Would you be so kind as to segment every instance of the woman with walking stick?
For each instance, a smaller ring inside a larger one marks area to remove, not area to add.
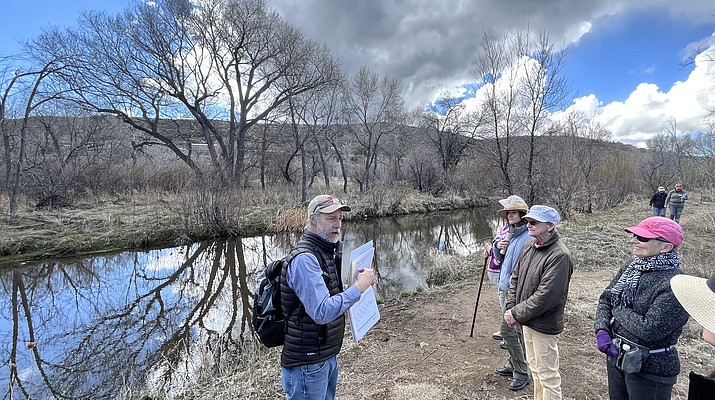
[[[499,298],[502,314],[505,312],[506,298],[509,288],[512,272],[526,243],[530,239],[523,216],[528,212],[528,206],[521,197],[513,195],[499,202],[504,206],[496,214],[508,222],[501,231],[507,232],[504,236],[497,235],[493,243],[492,257],[499,263],[499,270],[496,282],[498,289]],[[524,342],[522,333],[511,329],[502,317],[499,335],[503,340],[509,354],[506,365],[495,370],[497,374],[511,379],[509,388],[515,391],[523,389],[531,380],[525,354]]]

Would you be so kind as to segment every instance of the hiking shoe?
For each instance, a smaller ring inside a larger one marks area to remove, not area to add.
[[[507,347],[506,343],[502,340],[499,344],[499,347],[502,349],[507,349]]]
[[[493,339],[500,341],[503,339],[499,330],[491,335]]]
[[[529,379],[520,379],[516,378],[511,381],[511,382],[509,386],[509,390],[516,391],[524,389],[529,383]]]
[[[496,374],[501,375],[499,376],[513,377],[513,371],[511,368],[505,367],[501,367],[503,368],[498,368],[495,370]]]

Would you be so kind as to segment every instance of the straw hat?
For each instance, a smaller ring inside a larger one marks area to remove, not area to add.
[[[524,201],[515,200],[504,206],[504,208],[498,211],[497,214],[500,217],[506,219],[509,211],[518,211],[522,213],[522,216],[528,212],[528,206]]]
[[[699,323],[706,329],[715,333],[715,271],[708,279],[682,274],[674,276],[670,281],[671,287],[676,297],[686,311]]]

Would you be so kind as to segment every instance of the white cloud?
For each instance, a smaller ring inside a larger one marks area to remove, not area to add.
[[[399,1],[361,0],[358,7],[347,1],[327,0],[268,0],[269,5],[276,8],[287,21],[302,30],[308,37],[328,45],[340,58],[347,73],[353,75],[362,65],[367,65],[371,71],[400,80],[407,107],[422,106],[446,90],[457,96],[462,85],[474,81],[472,70],[484,33],[500,36],[510,30],[527,28],[533,32],[547,31],[552,44],[568,47],[577,44],[586,36],[611,28],[611,21],[637,12],[656,12],[694,25],[712,22],[712,0],[612,0],[596,1],[550,0],[517,3],[489,0],[438,2],[431,0],[403,0]],[[638,86],[627,99],[609,104],[599,104],[597,92],[576,101],[572,107],[595,107],[614,134],[613,139],[637,143],[659,131],[664,119],[675,118],[683,129],[694,127],[695,121],[702,117],[701,107],[710,105],[714,110],[715,93],[702,91],[714,75],[705,73],[706,66],[697,65],[687,81],[660,88],[647,84]],[[654,65],[643,64],[634,76],[654,73]],[[684,51],[682,55],[685,59],[689,51]]]
[[[644,141],[653,135],[662,132],[664,124],[669,121],[675,121],[680,132],[684,132],[707,129],[707,117],[712,116],[715,109],[715,32],[709,42],[708,48],[695,58],[693,70],[685,81],[675,82],[668,91],[663,91],[655,85],[644,83],[638,85],[625,101],[596,106],[597,102],[594,94],[576,100],[570,109],[582,109],[584,104],[589,104],[598,113],[597,120],[612,132],[612,138],[617,141],[644,146]]]

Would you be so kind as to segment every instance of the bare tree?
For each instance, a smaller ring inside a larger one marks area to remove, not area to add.
[[[8,195],[10,216],[15,216],[18,210],[18,200],[23,183],[27,157],[26,153],[29,133],[29,122],[32,115],[46,103],[57,98],[61,94],[54,92],[42,92],[42,86],[49,77],[62,69],[54,59],[34,70],[22,71],[18,69],[6,83],[0,102],[0,130],[2,131],[4,152],[6,180],[6,188]],[[16,111],[19,120],[7,121],[8,104],[11,96],[16,97],[18,109]]]
[[[676,179],[682,181],[688,179],[684,171],[684,160],[688,157],[692,156],[694,147],[695,145],[690,135],[679,132],[676,120],[675,119],[671,119],[663,124],[662,133],[663,137],[666,139],[665,144],[673,157],[677,174]]]
[[[458,99],[448,94],[443,94],[438,101],[430,105],[422,115],[421,125],[426,128],[426,138],[436,151],[441,161],[441,168],[449,177],[468,151],[473,142],[475,131],[480,128],[483,120],[481,113],[468,111],[466,105]]]
[[[562,213],[566,216],[577,206],[587,212],[592,212],[597,188],[595,176],[597,166],[603,163],[604,156],[604,140],[610,136],[610,132],[593,119],[586,116],[579,112],[571,112],[554,128],[555,136],[551,140],[549,150],[550,154],[558,154],[558,157],[550,157],[549,171],[554,171],[546,181],[548,199],[558,206]]]
[[[537,142],[541,134],[548,133],[550,121],[550,112],[562,105],[568,93],[568,86],[561,73],[565,60],[565,53],[564,49],[556,50],[550,42],[548,36],[545,32],[541,33],[535,43],[531,43],[531,35],[528,31],[524,33],[518,33],[514,35],[515,48],[520,51],[519,56],[523,63],[523,72],[520,76],[519,85],[520,108],[523,113],[523,117],[524,129],[529,138],[528,159],[526,170],[527,201],[531,204],[536,201],[536,187],[539,183],[537,177],[539,166],[535,163],[540,150]]]
[[[282,20],[278,13],[268,9],[264,0],[213,0],[204,5],[197,29],[202,38],[202,45],[209,49],[219,78],[226,93],[229,125],[228,149],[227,156],[237,183],[241,182],[246,154],[246,139],[249,129],[290,98],[335,82],[338,78],[338,64],[326,47],[306,39],[302,33]]]
[[[481,49],[474,68],[474,76],[481,85],[484,96],[483,105],[485,118],[485,124],[479,131],[480,137],[489,141],[493,146],[486,147],[489,151],[485,154],[501,172],[503,177],[503,189],[509,193],[515,193],[510,173],[510,163],[513,151],[512,145],[512,137],[517,135],[516,128],[516,111],[518,95],[517,84],[518,70],[512,66],[517,53],[513,47],[518,43],[510,42],[507,34],[502,40],[485,32],[481,44]]]
[[[176,119],[188,113],[200,127],[200,137],[195,138],[207,144],[214,175],[241,184],[245,165],[247,136],[250,128],[291,97],[334,81],[337,64],[326,48],[304,38],[300,32],[283,21],[277,13],[268,9],[264,0],[211,0],[197,6],[189,0],[136,3],[121,16],[109,16],[97,13],[85,14],[78,29],[44,34],[35,44],[39,55],[51,54],[60,56],[68,68],[63,81],[74,91],[76,101],[95,111],[117,115],[148,139],[136,141],[135,146],[161,145],[169,149],[192,168],[198,178],[203,179],[205,171],[175,137],[166,134],[158,126],[161,119]],[[222,119],[228,123],[218,123]]]
[[[648,190],[652,192],[656,190],[658,186],[672,186],[678,178],[678,168],[671,145],[670,140],[665,134],[658,134],[647,140],[646,143],[648,151],[644,153],[638,166],[638,171]]]
[[[703,177],[702,181],[711,183],[708,186],[712,187],[715,182],[715,122],[711,121],[708,126],[708,130],[700,133],[695,141],[695,151],[696,153],[695,162],[699,164],[701,173]]]
[[[358,180],[361,192],[369,189],[371,180],[377,167],[377,159],[381,139],[388,133],[396,128],[395,120],[403,110],[404,101],[399,92],[399,84],[396,80],[385,77],[381,79],[364,65],[345,87],[344,102],[344,108],[353,133],[364,158],[364,163]]]
[[[508,32],[501,38],[485,33],[475,65],[474,75],[482,86],[480,91],[484,97],[482,101],[485,123],[478,131],[481,138],[486,139],[492,144],[492,150],[486,154],[502,173],[504,190],[509,193],[524,192],[529,202],[533,202],[536,196],[535,187],[540,184],[539,167],[536,163],[539,152],[538,137],[549,132],[549,112],[565,98],[568,88],[560,74],[564,61],[564,50],[554,50],[545,32],[534,42],[530,31],[522,32]],[[528,136],[528,143],[525,152],[515,164],[512,159],[523,146],[520,141],[515,141],[516,136]],[[525,177],[523,182],[515,182],[511,171],[517,167],[527,173],[518,175]]]

